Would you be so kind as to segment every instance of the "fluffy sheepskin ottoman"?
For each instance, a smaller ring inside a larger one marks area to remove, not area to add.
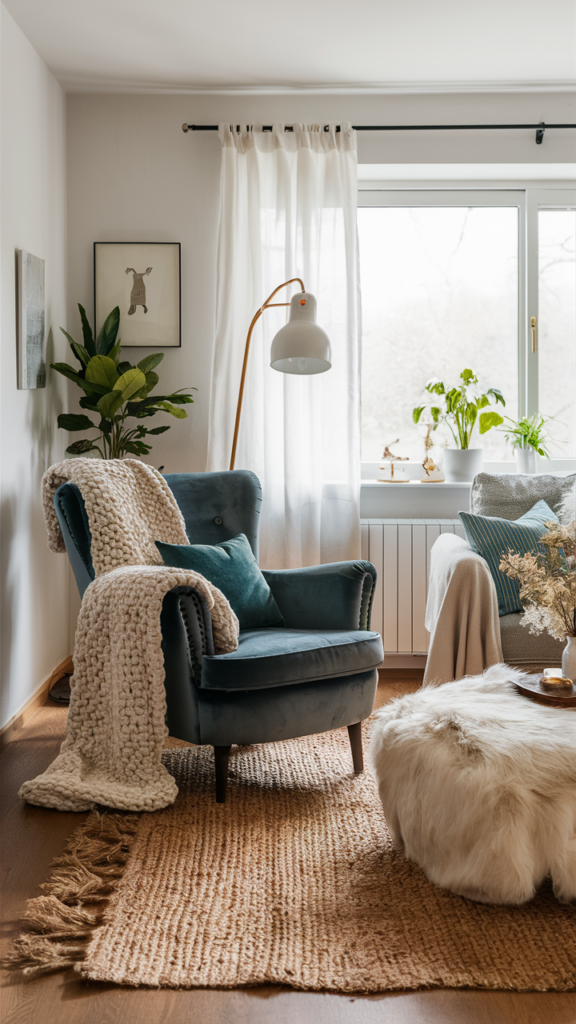
[[[520,904],[530,899],[547,874],[551,874],[555,896],[564,903],[576,898],[576,712],[543,706],[522,697],[511,683],[523,673],[498,664],[481,675],[422,689],[388,704],[379,713],[370,740],[370,763],[378,783],[384,813],[395,845],[410,859],[422,867],[430,881],[461,896],[487,903]]]

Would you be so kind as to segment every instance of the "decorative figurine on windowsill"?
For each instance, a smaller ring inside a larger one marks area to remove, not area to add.
[[[420,483],[437,482],[435,483],[444,482],[445,478],[441,467],[439,464],[439,460],[432,457],[432,449],[436,446],[432,438],[432,433],[435,428],[435,423],[428,423],[426,426],[426,434],[424,440],[425,454],[422,466],[424,470],[424,475],[421,479]]]
[[[382,457],[382,463],[379,468],[384,472],[383,478],[378,478],[378,482],[395,483],[401,482],[406,483],[410,482],[405,470],[401,467],[395,467],[395,462],[408,461],[409,457],[403,457],[393,454],[388,445],[386,445]],[[396,439],[393,444],[399,443],[399,439]]]

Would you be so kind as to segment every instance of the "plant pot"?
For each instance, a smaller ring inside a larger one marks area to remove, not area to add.
[[[478,473],[481,472],[483,460],[483,449],[446,449],[444,452],[444,467],[445,477],[447,482],[471,482]]]
[[[572,636],[566,636],[567,643],[562,655],[562,671],[563,675],[574,683],[576,680],[576,637]]]
[[[519,474],[532,475],[536,474],[536,451],[530,446],[525,446],[527,447],[518,448],[516,452],[517,470]]]

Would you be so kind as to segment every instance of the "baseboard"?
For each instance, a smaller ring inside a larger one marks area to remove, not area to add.
[[[386,653],[382,664],[380,670],[408,669],[425,671],[427,656],[425,655],[396,654]]]
[[[53,684],[62,676],[70,674],[73,670],[72,656],[69,656],[56,667],[49,677],[45,680],[17,713],[0,728],[0,750],[4,749],[14,738],[17,733],[44,703]]]

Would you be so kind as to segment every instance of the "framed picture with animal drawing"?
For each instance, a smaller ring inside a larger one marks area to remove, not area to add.
[[[123,347],[181,347],[181,245],[177,242],[94,242],[94,294],[95,328],[97,335],[110,311],[119,305],[120,311],[119,337]]]

